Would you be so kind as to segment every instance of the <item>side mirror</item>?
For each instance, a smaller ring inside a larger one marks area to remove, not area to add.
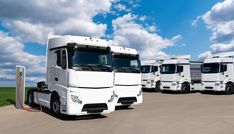
[[[67,57],[66,59],[67,55],[66,57],[66,51],[64,50],[63,49],[62,54],[61,65],[62,69],[66,69],[67,67],[67,59],[66,61]]]
[[[221,71],[222,73],[226,71],[227,71],[227,65],[221,65]]]
[[[37,83],[37,88],[42,89],[48,88],[48,85],[44,82],[46,81],[42,81]]]

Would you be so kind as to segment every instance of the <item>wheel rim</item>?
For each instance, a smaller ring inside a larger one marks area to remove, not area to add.
[[[58,100],[55,100],[53,103],[52,107],[54,112],[57,113],[59,113],[60,102],[59,104]]]
[[[156,90],[160,90],[160,84],[158,83],[156,83]]]
[[[226,92],[229,94],[231,93],[231,86],[227,86]]]
[[[182,87],[182,91],[183,93],[187,93],[189,91],[189,87],[187,85],[183,85]]]

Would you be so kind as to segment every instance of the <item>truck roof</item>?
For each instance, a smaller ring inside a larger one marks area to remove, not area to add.
[[[57,35],[53,35],[49,37],[48,36],[48,41],[47,46],[48,44],[48,49],[64,46],[66,46],[68,42],[69,43],[76,43],[80,45],[88,45],[92,46],[107,47],[108,45],[107,41],[101,39],[89,37],[81,36],[64,35],[64,36]]]
[[[111,51],[115,53],[125,54],[129,54],[136,55],[138,54],[136,50],[136,49],[124,47],[116,46],[111,46]]]
[[[220,58],[208,58],[204,60],[204,63],[214,63],[227,62],[234,62],[234,58],[228,57],[222,57]]]
[[[163,60],[144,60],[146,61],[142,61],[142,66],[147,65],[151,65],[158,66],[162,64]]]
[[[190,63],[197,64],[195,63],[200,64],[203,62],[199,61],[191,61],[187,59],[166,59],[168,60],[164,60],[162,64],[192,64]]]

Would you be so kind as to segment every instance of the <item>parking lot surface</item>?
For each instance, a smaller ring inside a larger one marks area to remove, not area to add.
[[[53,117],[46,109],[41,112],[30,112],[23,110],[16,110],[13,105],[0,108],[0,133],[3,134],[125,134],[123,133],[132,134],[234,134],[234,95],[208,94],[194,93],[188,94],[166,93],[144,92],[144,101],[141,105],[130,107],[132,108],[126,109],[119,108],[115,112],[104,116],[65,117],[61,119]]]

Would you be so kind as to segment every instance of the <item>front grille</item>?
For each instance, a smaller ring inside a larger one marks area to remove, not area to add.
[[[213,87],[205,87],[205,89],[213,89]]]
[[[129,105],[135,102],[137,102],[137,101],[136,97],[122,97],[124,98],[119,98],[118,103]]]
[[[98,103],[96,104],[85,104],[83,107],[82,111],[86,111],[88,113],[99,113],[103,112],[103,111],[108,109],[107,106],[107,104],[103,103]]]

